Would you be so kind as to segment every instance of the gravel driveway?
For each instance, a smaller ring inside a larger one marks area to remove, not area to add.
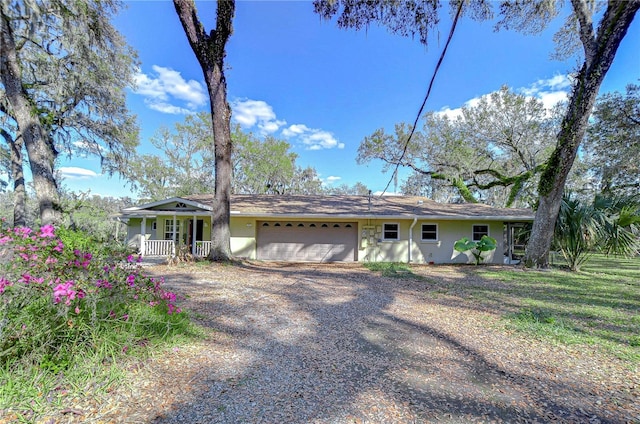
[[[169,352],[132,371],[138,377],[114,394],[112,408],[104,407],[99,416],[125,422],[180,423],[302,423],[545,422],[640,422],[640,408],[637,403],[638,375],[616,363],[597,360],[597,353],[581,348],[560,347],[508,333],[494,311],[476,309],[472,300],[458,298],[443,288],[445,284],[463,284],[468,277],[464,267],[424,267],[416,270],[422,278],[383,278],[357,264],[315,264],[247,263],[236,266],[211,265],[187,268],[151,267],[149,272],[166,277],[168,285],[190,297],[182,303],[197,315],[197,321],[212,330],[207,339]]]

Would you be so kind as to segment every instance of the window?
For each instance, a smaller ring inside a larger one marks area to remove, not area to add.
[[[312,223],[308,226],[311,227],[315,228],[316,226],[316,224],[314,223]]]
[[[333,227],[336,228],[340,228],[340,225],[338,224],[334,224]]]
[[[346,224],[345,227],[348,228],[352,228],[352,225],[350,224]]]
[[[472,227],[472,240],[475,241],[479,241],[484,235],[489,236],[489,226],[485,224],[474,224]]]
[[[288,223],[284,226],[289,227],[291,227],[294,226],[290,223]]]
[[[296,226],[300,227],[304,227],[304,224],[302,223],[300,223]]]
[[[422,241],[437,241],[438,239],[438,228],[437,224],[422,224],[421,229],[421,237]]]
[[[387,223],[383,224],[383,240],[399,240],[399,224],[397,223]]]
[[[269,225],[269,224],[265,222],[265,223],[262,224],[263,227],[268,227]]]
[[[173,240],[173,220],[165,220],[164,240]],[[178,239],[180,232],[180,221],[176,219],[176,239]]]

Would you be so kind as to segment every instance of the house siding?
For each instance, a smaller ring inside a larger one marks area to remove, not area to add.
[[[452,221],[422,220],[418,219],[412,230],[411,263],[473,263],[475,258],[469,253],[461,254],[453,250],[454,242],[463,237],[472,238],[472,225],[477,224],[488,224],[490,236],[497,240],[497,248],[486,258],[485,263],[503,263],[503,222],[476,220]],[[290,221],[301,222],[356,222],[358,226],[355,260],[361,262],[407,262],[409,258],[409,231],[414,219],[352,219],[337,218],[333,219],[283,219],[282,222]],[[233,256],[256,260],[257,250],[257,219],[249,217],[232,217],[230,224],[230,245]],[[173,221],[173,216],[159,216],[155,218],[147,218],[146,235],[147,240],[163,240],[165,221]],[[127,242],[132,246],[140,246],[140,218],[130,218],[127,232]],[[421,241],[421,227],[423,223],[438,224],[438,241]],[[383,223],[399,223],[399,240],[383,240]],[[184,242],[186,238],[187,223],[193,216],[176,216],[177,220],[181,221],[178,240]],[[204,219],[203,240],[211,240],[211,218],[206,215],[198,215],[197,219]],[[157,220],[157,230],[152,230],[152,222]]]

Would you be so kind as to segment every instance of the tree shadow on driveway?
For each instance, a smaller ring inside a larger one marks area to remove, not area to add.
[[[188,422],[217,423],[336,423],[359,422],[383,423],[440,422],[621,422],[626,418],[597,405],[603,400],[587,381],[575,381],[526,350],[533,346],[490,327],[483,313],[425,297],[422,282],[383,278],[357,265],[245,264],[231,267],[215,265],[198,274],[178,273],[167,274],[167,283],[179,291],[191,294],[186,306],[199,314],[198,321],[216,330],[226,341],[224,347],[213,339],[208,347],[213,362],[199,372],[187,396],[154,419],[154,423]]]

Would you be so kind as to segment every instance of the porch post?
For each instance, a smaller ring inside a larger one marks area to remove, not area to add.
[[[194,213],[193,217],[192,230],[192,249],[191,253],[195,258],[196,250],[196,237],[197,221],[197,217]]]
[[[141,231],[140,248],[141,256],[144,257],[145,255],[145,248],[146,242],[145,244],[146,238],[146,217],[142,217],[141,227]]]
[[[508,260],[508,264],[512,264],[513,256],[513,228],[511,223],[507,223],[507,242],[508,246],[507,250]]]
[[[173,242],[172,251],[172,256],[175,256],[176,254],[176,242],[177,244],[176,235],[176,229],[177,221],[175,213],[173,216],[173,233],[172,238]]]

